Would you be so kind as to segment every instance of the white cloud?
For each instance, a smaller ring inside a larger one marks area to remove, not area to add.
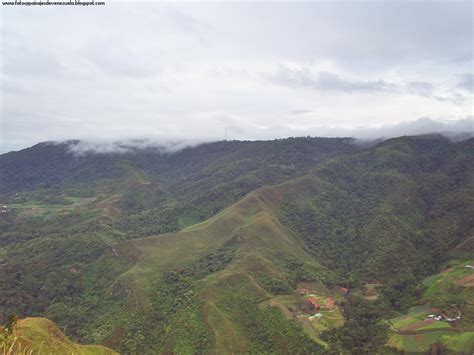
[[[353,137],[362,141],[390,138],[407,135],[434,134],[441,134],[455,140],[459,140],[474,137],[474,119],[471,117],[454,121],[436,121],[429,118],[421,118],[417,120],[389,125],[382,125],[370,127],[355,127],[351,128],[338,126],[327,126],[299,127],[291,124],[269,127],[254,127],[254,132],[247,131],[237,125],[232,127],[232,133],[247,136],[252,136],[256,139],[263,139],[278,136],[283,132],[288,136],[301,136],[304,131],[307,135],[333,137]],[[188,138],[172,139],[165,135],[158,135],[145,139],[124,139],[120,140],[104,139],[87,139],[79,141],[69,142],[69,151],[75,155],[83,155],[93,153],[103,154],[114,153],[121,154],[144,149],[153,149],[163,152],[175,152],[187,147],[198,145],[206,141]],[[234,119],[230,117],[220,117],[216,119],[232,124]],[[260,131],[261,136],[255,135],[255,131]]]
[[[425,3],[393,2],[381,4],[374,2],[234,3],[118,3],[109,1],[105,7],[60,7],[37,8],[1,7],[1,94],[0,151],[21,148],[39,141],[69,139],[121,140],[147,137],[194,141],[222,139],[226,127],[231,138],[250,139],[342,132],[347,128],[385,126],[429,116],[436,121],[454,120],[472,116],[472,20],[470,3]]]

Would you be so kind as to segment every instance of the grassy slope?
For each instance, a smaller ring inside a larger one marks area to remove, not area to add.
[[[421,352],[426,351],[435,343],[443,344],[450,350],[462,353],[472,353],[474,349],[474,329],[472,316],[474,311],[474,285],[468,283],[462,286],[462,281],[474,274],[474,271],[464,266],[473,264],[473,260],[469,261],[452,261],[449,268],[438,274],[426,278],[422,284],[424,290],[421,300],[424,306],[411,308],[407,315],[392,319],[388,322],[392,325],[392,333],[388,342],[389,345],[401,350],[413,352]],[[452,323],[441,321],[427,321],[427,314],[447,314],[452,318],[459,310],[462,320]]]
[[[272,309],[258,309],[258,304],[279,294],[289,293],[299,281],[319,280],[325,283],[356,283],[376,278],[388,283],[395,278],[393,289],[436,269],[438,258],[445,259],[446,250],[462,249],[464,253],[472,253],[465,241],[472,231],[472,171],[470,146],[454,145],[439,139],[400,138],[349,158],[330,161],[310,174],[275,187],[263,188],[255,191],[208,220],[175,233],[133,240],[114,246],[104,246],[106,252],[97,260],[84,266],[80,283],[85,289],[79,298],[74,300],[75,323],[84,327],[84,337],[90,341],[102,341],[128,352],[228,350],[254,351],[271,350],[301,351],[308,344],[300,329]],[[107,221],[121,218],[123,214],[114,201],[131,185],[126,184],[105,199],[106,215],[97,217],[101,226],[107,227]],[[132,186],[131,193],[147,197],[149,191],[160,191],[160,185],[147,184],[147,179]],[[65,314],[69,304],[59,297],[53,305],[58,316]],[[71,277],[66,272],[51,279],[51,283]],[[195,270],[209,270],[204,273]]]
[[[96,299],[106,292],[127,262],[108,265],[100,258],[118,243],[128,239],[173,232],[190,225],[207,219],[238,200],[247,193],[266,184],[273,184],[302,174],[326,159],[359,150],[347,139],[305,138],[293,138],[281,140],[254,142],[217,142],[190,148],[171,154],[165,154],[153,149],[138,150],[123,154],[90,154],[76,157],[69,153],[67,144],[40,144],[25,150],[0,155],[0,202],[10,206],[8,213],[0,213],[0,273],[7,276],[0,279],[0,319],[11,312],[24,316],[47,316],[63,326],[67,324],[70,334],[80,341],[95,338],[96,334],[85,334],[81,329],[84,319],[95,318],[98,307]],[[107,268],[108,281],[98,284],[103,267]],[[89,204],[73,203],[81,198]]]
[[[259,280],[265,277],[282,279],[286,285],[289,271],[281,262],[287,258],[298,260],[304,264],[303,268],[314,273],[323,268],[308,253],[303,243],[289,230],[282,225],[276,217],[276,203],[284,196],[276,192],[274,188],[263,188],[248,195],[236,204],[228,208],[209,220],[185,229],[178,233],[140,239],[131,241],[122,249],[132,249],[137,251],[139,255],[136,265],[121,276],[116,283],[132,288],[134,293],[127,296],[145,308],[151,307],[149,299],[153,280],[157,274],[184,267],[196,259],[226,246],[232,248],[236,256],[226,268],[201,280],[197,297],[193,302],[199,302],[200,308],[197,312],[201,314],[212,335],[213,340],[212,349],[218,351],[227,351],[232,350],[249,351],[248,330],[244,321],[238,318],[237,298],[248,299],[255,304],[273,296]],[[178,346],[181,339],[177,330],[171,330],[166,337],[165,347],[171,350]],[[181,320],[179,313],[173,324],[180,324]],[[291,191],[292,184],[287,184],[287,193]],[[188,344],[189,350],[193,350],[192,346]]]
[[[5,344],[7,348],[12,348],[13,354],[17,353],[48,354],[100,355],[110,355],[117,354],[116,352],[103,346],[97,345],[81,345],[73,342],[51,321],[45,318],[26,318],[18,321],[15,327],[14,334],[7,344]]]
[[[452,249],[472,226],[472,218],[463,221],[462,227],[445,224],[446,216],[426,219],[426,215],[438,211],[440,204],[449,205],[451,196],[457,194],[460,188],[471,192],[470,180],[452,176],[447,172],[431,167],[419,167],[424,164],[432,164],[433,156],[415,158],[427,153],[427,147],[419,147],[417,142],[401,140],[386,144],[350,159],[328,162],[309,175],[277,186],[257,190],[209,220],[185,229],[178,233],[129,241],[125,248],[138,250],[138,260],[134,267],[120,277],[118,283],[126,285],[132,293],[133,302],[145,308],[150,307],[150,295],[154,277],[170,270],[184,267],[200,257],[229,245],[235,248],[237,257],[223,269],[200,280],[196,298],[190,301],[195,307],[169,321],[163,345],[165,350],[181,349],[196,350],[194,343],[181,344],[184,318],[194,313],[197,323],[206,326],[209,342],[205,345],[211,350],[252,349],[249,331],[248,319],[243,319],[245,312],[239,312],[238,299],[244,298],[256,303],[273,297],[274,291],[265,279],[282,280],[288,294],[294,286],[290,278],[291,268],[282,261],[288,258],[301,261],[310,277],[331,283],[333,275],[317,261],[360,280],[377,278],[386,282],[398,276],[403,283],[430,271],[418,271],[433,265],[433,260],[426,257],[425,247],[417,238],[436,226],[441,231],[450,231],[456,234],[455,243],[437,233],[431,241],[433,249],[450,244]],[[428,185],[425,179],[434,179],[433,185],[442,184],[441,201],[426,201],[423,189]],[[454,188],[445,185],[450,179],[462,185]],[[464,207],[472,210],[472,201],[463,198]],[[296,215],[306,219],[292,220],[291,209]],[[299,228],[307,223],[309,229]],[[228,331],[220,331],[224,325]]]

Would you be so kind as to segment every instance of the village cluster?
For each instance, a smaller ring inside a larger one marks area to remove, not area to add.
[[[8,207],[7,205],[3,205],[2,207],[1,205],[0,213],[5,213],[10,212],[16,209],[15,207],[10,207],[12,206]],[[34,211],[35,211],[39,208],[35,207],[31,207],[27,209]]]
[[[459,315],[453,318],[447,317],[443,315],[439,315],[431,314],[427,316],[427,319],[434,319],[440,321],[452,322],[459,321],[461,318],[461,316]]]
[[[307,319],[311,321],[319,319],[324,316],[319,311],[323,308],[327,310],[332,310],[335,308],[335,304],[334,300],[330,297],[325,297],[316,295],[316,292],[310,291],[306,288],[299,289],[299,294],[305,298],[309,306],[307,313],[311,314]],[[346,295],[348,291],[346,288],[341,288],[341,292]]]

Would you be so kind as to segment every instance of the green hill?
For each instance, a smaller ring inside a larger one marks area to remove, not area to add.
[[[85,342],[101,343],[125,353],[267,352],[300,353],[348,352],[373,353],[382,351],[390,332],[382,321],[425,301],[419,286],[423,279],[438,272],[445,262],[457,257],[472,258],[474,253],[471,242],[474,229],[474,139],[454,143],[438,135],[391,139],[374,146],[310,164],[304,159],[306,166],[284,183],[284,174],[271,174],[274,186],[260,187],[237,199],[250,185],[224,181],[235,172],[246,177],[243,162],[234,169],[231,157],[216,160],[199,174],[189,174],[189,180],[174,185],[129,161],[120,163],[123,175],[106,183],[100,180],[86,188],[78,184],[75,191],[95,191],[95,196],[62,196],[73,203],[56,204],[49,201],[18,201],[14,215],[4,214],[0,271],[7,276],[0,285],[0,305],[7,310],[47,316],[68,329],[68,334]],[[375,301],[359,300],[356,290],[376,283],[378,295]],[[46,198],[48,191],[18,191],[9,198]],[[308,304],[311,296],[323,305],[319,313]],[[268,184],[264,176],[269,164],[263,164],[258,184]],[[61,193],[72,192],[75,185],[68,182],[60,188]],[[300,295],[301,287],[309,287],[312,296]],[[215,214],[211,213],[216,206],[228,206]],[[156,236],[137,238],[145,231]],[[26,210],[34,216],[20,216]],[[341,293],[341,287],[349,289],[348,294]],[[14,223],[21,228],[8,230]]]
[[[124,212],[114,227],[131,238],[176,231],[191,224],[205,220],[241,198],[247,193],[262,186],[275,184],[304,174],[326,159],[350,153],[361,149],[348,138],[292,138],[270,141],[236,141],[208,143],[174,152],[167,152],[164,148],[130,149],[123,152],[98,153],[88,152],[78,155],[73,153],[82,142],[71,141],[58,144],[42,143],[24,150],[0,155],[0,202],[5,205],[46,205],[43,212],[50,212],[50,206],[61,207],[64,203],[64,196],[98,198],[109,197],[108,201],[113,202],[114,206]],[[5,232],[16,228],[15,224],[2,222],[0,227]],[[55,214],[47,214],[48,219]],[[46,215],[34,213],[41,217]]]
[[[73,342],[52,322],[45,318],[26,318],[20,320],[15,324],[13,332],[6,338],[2,338],[0,342],[0,348],[4,354],[18,355],[29,354],[62,354],[85,355],[112,355],[118,353],[101,345],[81,345]]]
[[[466,261],[451,261],[448,267],[440,273],[427,278],[422,282],[423,292],[420,300],[421,306],[411,308],[407,314],[388,320],[392,331],[388,343],[391,346],[399,350],[422,353],[434,348],[445,349],[458,353],[467,354],[474,352],[474,270],[467,266],[474,264],[474,260]]]
[[[141,324],[153,324],[153,328],[141,327],[142,340],[132,346],[141,346],[140,351],[155,349],[157,344],[162,343],[162,351],[191,352],[210,350],[221,351],[255,351],[284,349],[295,352],[306,342],[309,349],[317,346],[305,336],[295,322],[286,320],[275,310],[258,309],[257,304],[278,294],[291,293],[300,280],[317,280],[312,275],[327,271],[312,258],[301,241],[276,218],[276,204],[273,189],[265,188],[248,195],[236,204],[228,208],[209,220],[187,228],[178,233],[134,240],[119,246],[115,258],[121,258],[123,249],[126,258],[132,250],[136,261],[133,267],[119,277],[113,286],[114,295],[124,297],[134,305],[130,315],[122,313],[122,319],[116,320],[123,328],[132,317],[139,317]],[[260,322],[249,324],[247,317],[262,316]],[[261,329],[267,331],[260,335],[265,339],[251,339]],[[281,329],[275,330],[268,322],[279,322]],[[130,347],[124,351],[134,351]],[[144,310],[141,315],[137,309]]]
[[[154,323],[155,339],[147,347],[162,343],[160,350],[183,351],[217,350],[221,351],[263,349],[264,344],[276,344],[271,334],[255,343],[251,341],[252,330],[246,323],[256,310],[254,306],[279,294],[291,295],[300,281],[315,281],[330,285],[344,284],[353,287],[376,278],[384,285],[381,291],[385,301],[392,307],[402,309],[416,301],[416,281],[429,274],[455,251],[458,244],[472,232],[472,216],[453,230],[454,216],[446,226],[444,216],[425,217],[440,208],[438,200],[426,205],[428,183],[450,182],[453,178],[462,183],[452,188],[442,185],[448,197],[459,189],[472,189],[472,181],[452,172],[449,165],[439,164],[433,169],[419,167],[434,159],[456,159],[463,164],[473,157],[453,145],[449,158],[441,156],[422,140],[421,145],[414,139],[406,139],[401,148],[410,152],[408,163],[400,152],[400,139],[354,156],[324,163],[309,175],[278,186],[259,189],[207,221],[185,229],[179,233],[134,240],[122,245],[127,254],[133,249],[135,265],[119,277],[114,287],[134,305],[133,309],[144,308],[140,323]],[[465,199],[455,201],[472,211],[471,195],[467,194]],[[278,345],[280,350],[293,351],[291,337],[287,343]],[[194,342],[189,336],[183,345],[183,332],[200,334]],[[254,305],[253,312],[246,313],[243,299]],[[160,329],[152,317],[159,318],[167,314]],[[435,179],[420,179],[420,173]],[[154,339],[152,335],[145,333],[143,339]],[[432,138],[430,144],[445,143]],[[122,327],[130,315],[119,321]],[[440,234],[447,227],[451,234]],[[430,234],[436,225],[438,234]],[[229,331],[219,331],[224,324]],[[440,199],[444,205],[450,199]],[[210,269],[201,271],[204,265]]]

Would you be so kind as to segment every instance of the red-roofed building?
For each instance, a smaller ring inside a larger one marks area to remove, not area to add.
[[[313,307],[317,310],[321,309],[320,308],[320,306],[316,297],[312,297],[308,299],[308,301],[312,307]]]

